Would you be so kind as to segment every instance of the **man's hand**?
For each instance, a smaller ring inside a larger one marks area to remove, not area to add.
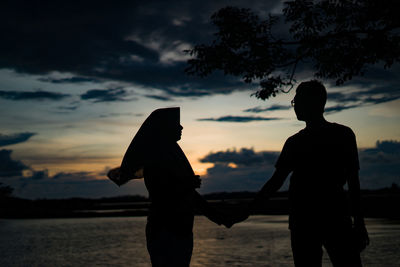
[[[355,244],[360,252],[364,250],[369,244],[370,242],[367,230],[364,224],[362,224],[356,223],[353,228],[354,240]]]

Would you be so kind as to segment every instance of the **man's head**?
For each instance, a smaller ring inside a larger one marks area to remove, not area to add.
[[[296,115],[298,120],[307,121],[322,116],[326,102],[327,98],[327,93],[326,89],[322,83],[316,80],[310,80],[312,81],[303,82],[298,86],[296,90],[296,94],[294,100],[294,107]]]

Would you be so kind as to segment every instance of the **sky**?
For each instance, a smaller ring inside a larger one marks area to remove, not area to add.
[[[306,126],[303,122],[297,121],[290,103],[294,96],[294,91],[263,101],[251,96],[257,89],[256,85],[244,84],[239,78],[216,73],[205,78],[188,76],[184,72],[189,56],[183,52],[197,44],[210,42],[215,30],[210,22],[210,16],[219,9],[228,5],[250,8],[261,16],[271,13],[279,15],[282,8],[282,1],[211,1],[88,1],[3,1],[0,20],[2,35],[0,55],[0,183],[14,187],[14,195],[30,199],[82,197],[94,198],[137,194],[148,195],[142,180],[134,180],[119,188],[105,177],[108,170],[119,165],[126,149],[141,124],[154,109],[168,107],[180,107],[183,132],[180,144],[196,172],[204,179],[200,193],[228,191],[257,191],[267,181],[274,170],[274,165],[286,139]],[[393,182],[400,185],[400,100],[399,79],[400,67],[396,64],[386,71],[378,64],[370,67],[364,76],[338,87],[331,80],[324,81],[329,95],[325,113],[327,120],[350,126],[356,135],[361,165],[360,178],[362,189],[373,189],[391,186]],[[311,71],[303,68],[298,75],[298,82],[313,79]]]

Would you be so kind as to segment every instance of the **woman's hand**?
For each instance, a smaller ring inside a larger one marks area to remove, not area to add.
[[[194,175],[193,178],[193,184],[194,188],[200,188],[201,186],[201,180],[199,175]]]

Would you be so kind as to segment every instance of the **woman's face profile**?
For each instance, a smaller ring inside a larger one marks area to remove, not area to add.
[[[175,132],[176,130],[176,141],[179,141],[181,138],[182,134],[183,126],[179,124],[176,129]]]
[[[168,140],[174,141],[175,142],[180,140],[181,139],[183,127],[179,124],[174,124],[174,125],[168,128]]]

